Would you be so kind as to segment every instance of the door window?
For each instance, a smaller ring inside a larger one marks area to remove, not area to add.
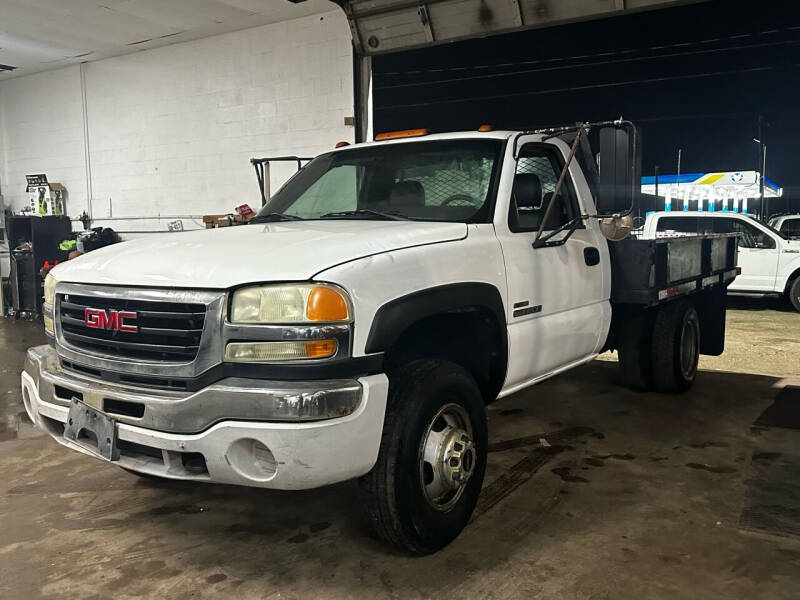
[[[800,236],[800,219],[788,219],[783,221],[781,225],[780,231],[787,236],[792,237],[796,237]]]
[[[512,232],[537,231],[541,224],[548,205],[552,198],[563,167],[563,161],[560,156],[554,149],[535,144],[523,146],[518,160],[513,184],[509,217],[509,226]],[[562,184],[544,230],[553,230],[567,224],[579,215],[578,205],[569,173]]]
[[[691,217],[659,217],[657,224],[657,232],[669,232],[694,234],[698,233],[698,218],[693,216]]]
[[[708,234],[713,233],[713,217],[698,217],[697,233],[702,234]]]
[[[774,239],[765,232],[754,225],[742,219],[732,218],[714,218],[714,233],[735,233],[739,234],[739,247],[744,248],[753,248],[770,249],[776,246]]]

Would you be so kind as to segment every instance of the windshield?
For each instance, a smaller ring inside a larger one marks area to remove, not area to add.
[[[494,187],[503,140],[458,139],[454,140],[412,142],[356,148],[320,155],[292,177],[263,207],[256,218],[261,221],[273,218],[297,219],[376,218],[463,222],[490,222]]]

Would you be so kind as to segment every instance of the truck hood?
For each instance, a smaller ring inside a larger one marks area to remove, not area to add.
[[[56,267],[52,273],[59,281],[92,284],[220,289],[253,282],[305,280],[330,267],[367,256],[414,246],[464,239],[467,235],[467,226],[462,223],[437,223],[405,221],[329,220],[302,222],[283,222],[177,233],[158,234],[98,249]]]

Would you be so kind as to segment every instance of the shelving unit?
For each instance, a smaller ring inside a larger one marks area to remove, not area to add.
[[[70,218],[66,216],[13,216],[7,219],[7,230],[8,245],[11,255],[11,271],[10,275],[12,295],[11,301],[15,311],[21,313],[39,314],[41,310],[43,291],[43,280],[38,273],[45,262],[65,261],[68,253],[59,249],[59,244],[70,236],[72,229]],[[31,251],[17,251],[25,242],[30,242],[32,246]]]

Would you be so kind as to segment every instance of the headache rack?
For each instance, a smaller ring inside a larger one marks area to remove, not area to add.
[[[267,202],[271,196],[270,181],[270,164],[274,162],[295,162],[298,171],[302,169],[305,164],[313,159],[308,157],[288,156],[280,156],[276,157],[251,158],[250,161],[255,170],[258,182],[262,200],[262,206],[266,205]]]

